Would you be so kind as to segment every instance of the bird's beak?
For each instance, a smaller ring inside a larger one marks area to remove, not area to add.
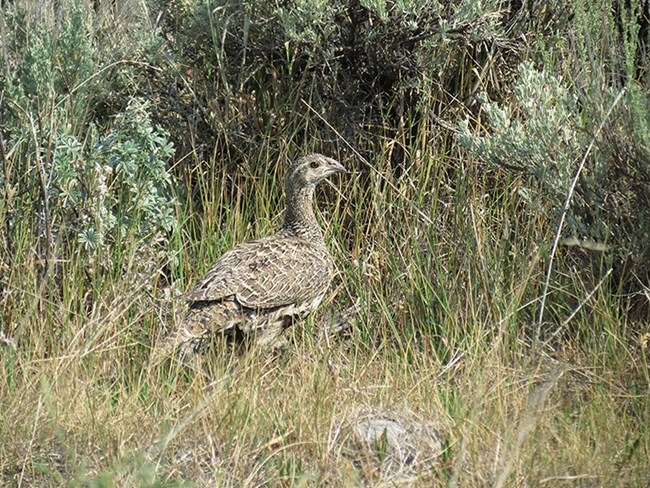
[[[346,173],[348,172],[346,168],[340,163],[338,161],[332,160],[332,164],[330,168],[331,173]]]

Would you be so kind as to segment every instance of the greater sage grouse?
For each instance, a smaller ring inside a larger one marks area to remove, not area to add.
[[[178,330],[170,336],[165,349],[185,359],[204,350],[215,334],[231,334],[241,337],[249,337],[258,345],[272,347],[281,342],[284,330],[295,320],[307,315],[320,305],[335,272],[335,265],[325,243],[323,232],[314,216],[313,199],[315,186],[329,176],[346,170],[339,162],[319,154],[310,154],[299,159],[291,166],[286,181],[286,204],[284,225],[277,233],[261,239],[241,243],[223,254],[188,295],[189,309]]]

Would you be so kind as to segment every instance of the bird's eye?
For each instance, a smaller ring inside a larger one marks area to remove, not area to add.
[[[319,162],[317,161],[312,161],[309,166],[311,167],[309,168],[315,169],[319,167]]]

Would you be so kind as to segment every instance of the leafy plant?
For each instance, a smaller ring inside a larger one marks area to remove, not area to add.
[[[610,249],[616,276],[622,279],[623,287],[629,291],[638,289],[638,277],[648,277],[650,268],[649,234],[650,220],[647,203],[650,199],[650,151],[647,141],[650,118],[650,91],[647,78],[640,75],[648,69],[647,57],[641,55],[647,48],[649,38],[642,33],[643,17],[640,3],[615,2],[613,10],[607,1],[583,0],[573,5],[576,23],[566,41],[560,41],[571,54],[568,61],[574,65],[562,78],[555,74],[558,66],[547,60],[548,66],[536,70],[530,60],[519,65],[517,81],[512,86],[513,99],[506,103],[491,102],[485,92],[478,97],[485,120],[477,117],[475,125],[468,118],[459,124],[458,141],[476,158],[493,166],[526,173],[532,175],[541,188],[541,193],[532,185],[519,189],[522,199],[539,211],[550,203],[557,223],[582,158],[588,155],[585,170],[581,173],[567,213],[565,235],[585,249]],[[602,266],[599,254],[590,259],[597,269]],[[474,126],[482,130],[476,134]]]
[[[514,99],[509,108],[489,101],[484,93],[478,97],[490,131],[486,136],[474,133],[468,119],[460,122],[459,142],[465,146],[474,157],[494,165],[525,172],[535,177],[541,184],[557,215],[561,212],[580,157],[588,145],[576,96],[553,75],[543,70],[536,70],[530,62],[520,64],[518,79],[512,88]],[[594,239],[603,239],[603,230],[596,227],[587,228],[573,209],[568,221],[571,232],[581,235],[587,234]],[[598,163],[591,173],[595,181],[605,167]],[[532,194],[529,190],[521,189],[521,193],[525,198]]]
[[[67,152],[62,152],[60,158],[54,158],[58,163],[54,177],[60,181],[59,187],[75,190],[58,193],[57,197],[62,199],[60,207],[75,215],[81,224],[78,237],[85,250],[110,256],[112,247],[126,243],[142,246],[151,251],[165,250],[169,233],[176,227],[174,188],[167,167],[167,161],[173,154],[173,147],[167,140],[167,133],[161,128],[152,126],[147,110],[147,103],[134,98],[124,113],[116,116],[115,127],[106,135],[101,137],[82,160],[82,165],[69,172],[72,165]],[[76,198],[67,198],[72,193],[76,194]]]

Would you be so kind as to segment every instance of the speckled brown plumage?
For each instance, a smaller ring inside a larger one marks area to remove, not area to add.
[[[261,239],[242,243],[224,253],[186,297],[190,307],[178,329],[168,339],[166,349],[186,356],[203,350],[216,333],[230,333],[252,337],[255,343],[270,347],[281,341],[284,331],[294,320],[305,316],[317,308],[325,295],[335,271],[335,265],[325,243],[322,230],[318,224],[313,211],[313,198],[315,186],[330,175],[347,171],[339,162],[318,154],[311,154],[297,160],[290,168],[286,182],[286,204],[284,225],[276,234]]]

